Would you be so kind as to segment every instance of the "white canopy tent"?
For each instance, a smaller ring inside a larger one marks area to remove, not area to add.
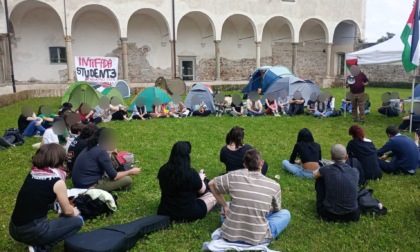
[[[346,55],[346,60],[358,59],[357,60],[358,65],[381,64],[392,64],[397,63],[401,64],[402,57],[402,53],[404,48],[404,45],[399,37],[395,36],[391,39],[386,41],[365,49],[356,52],[350,53]]]
[[[346,55],[346,60],[353,60],[357,59],[357,65],[382,64],[402,64],[402,54],[404,49],[404,45],[399,36],[395,36],[391,39],[386,41],[365,49],[356,52],[350,53]],[[410,131],[411,133],[413,111],[414,107],[414,96],[415,82],[416,78],[413,75],[412,91],[411,108]]]

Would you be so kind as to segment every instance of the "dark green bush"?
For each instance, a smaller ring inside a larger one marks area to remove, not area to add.
[[[412,87],[412,83],[406,82],[376,82],[372,81],[374,82],[369,82],[369,86],[371,87],[386,88],[394,88],[407,89],[411,89]]]

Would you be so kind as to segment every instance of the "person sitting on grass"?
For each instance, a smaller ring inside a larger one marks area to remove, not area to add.
[[[211,110],[208,109],[208,107],[204,101],[201,101],[199,104],[195,105],[194,105],[193,109],[192,116],[196,116],[203,117],[207,116],[211,114]]]
[[[265,114],[268,115],[274,115],[275,117],[279,117],[280,115],[278,111],[278,105],[275,99],[271,100],[267,98],[265,100],[265,104],[267,108],[265,111]]]
[[[241,102],[237,105],[233,103],[232,102],[230,114],[231,115],[234,117],[241,116],[247,116],[245,115],[244,114],[243,103]]]
[[[64,102],[58,111],[58,116],[62,116],[64,113],[68,112],[72,112],[73,105],[71,104],[73,103],[66,102],[65,103]]]
[[[226,146],[222,147],[220,154],[220,162],[224,163],[226,167],[226,173],[241,169],[243,169],[243,159],[247,151],[254,148],[250,145],[243,143],[244,135],[244,129],[237,126],[232,128],[226,136]],[[262,174],[265,176],[268,170],[268,165],[265,161],[262,168]]]
[[[114,121],[123,121],[121,120],[127,121],[131,121],[131,118],[128,117],[127,108],[123,105],[121,104],[113,105],[113,100],[118,98],[114,96],[115,97],[111,97],[110,101],[109,110],[111,114],[112,118],[111,120]]]
[[[172,221],[184,221],[191,222],[199,219],[203,219],[206,215],[216,204],[216,200],[212,194],[207,188],[205,178],[205,174],[202,169],[199,173],[191,167],[191,160],[190,156],[191,150],[191,143],[181,141],[174,144],[168,162],[160,168],[157,176],[161,190],[161,198],[157,213],[159,215],[165,215],[170,217]]]
[[[335,144],[331,150],[331,158],[334,162],[334,164],[321,167],[319,170],[314,171],[313,176],[316,180],[315,186],[316,192],[316,206],[317,212],[320,218],[325,221],[338,222],[357,222],[360,217],[358,206],[358,189],[359,173],[357,169],[352,167],[345,163],[348,158],[346,148],[340,144]]]
[[[262,116],[265,114],[263,109],[262,104],[260,100],[254,101],[248,98],[246,102],[247,110],[247,115],[250,116]]]
[[[287,115],[289,111],[290,107],[290,98],[287,94],[287,92],[282,92],[278,98],[277,102],[279,114],[280,113],[284,114],[282,115]]]
[[[383,102],[380,108],[378,109],[378,113],[388,117],[397,117],[400,115],[401,109],[400,99],[392,99],[388,102],[384,103]],[[386,92],[390,95],[391,95],[390,92]]]
[[[358,125],[354,125],[349,128],[349,133],[352,137],[352,140],[349,141],[347,145],[347,152],[349,156],[349,159],[356,158],[361,164],[363,169],[364,177],[367,180],[382,179],[382,172],[379,166],[379,164],[376,151],[376,147],[370,139],[365,138],[365,134],[362,128]]]
[[[32,166],[31,171],[27,176],[17,196],[15,206],[10,220],[9,229],[10,236],[17,241],[26,244],[30,246],[30,251],[50,251],[52,247],[66,238],[77,233],[81,228],[84,222],[78,209],[72,206],[69,201],[67,195],[67,188],[65,183],[66,173],[61,169],[65,163],[66,154],[64,148],[57,144],[48,144],[40,147],[32,159]],[[47,216],[51,205],[57,200],[62,210],[62,214],[60,217],[48,220]]]
[[[409,131],[410,129],[411,116],[404,116],[401,123],[398,127],[399,130],[404,131]],[[415,131],[416,129],[420,128],[420,116],[419,114],[415,114],[412,116],[411,131]]]
[[[115,151],[115,141],[112,129],[101,128],[96,131],[94,135],[87,140],[87,146],[78,156],[73,166],[72,179],[74,187],[83,189],[86,188],[90,188],[101,189],[110,192],[116,190],[129,189],[132,182],[130,175],[137,175],[142,171],[138,168],[133,168],[126,171],[117,172],[112,163],[109,152]]]
[[[64,119],[60,117],[56,116],[53,120],[52,127],[47,129],[44,133],[43,136],[41,143],[41,145],[49,144],[53,143],[60,144],[58,136],[55,131],[61,126],[59,125],[60,123],[62,127],[64,131],[65,130],[65,126]]]
[[[307,102],[306,111],[305,109],[305,114],[309,116],[310,115],[314,115],[316,110],[316,103],[318,102],[310,100]]]
[[[145,105],[141,107],[137,106],[135,106],[135,108],[132,114],[132,119],[137,120],[146,120],[151,118],[150,114],[147,111],[146,105]]]
[[[313,171],[317,170],[319,167],[319,162],[322,158],[321,148],[319,144],[313,140],[314,138],[310,130],[306,128],[304,128],[299,131],[296,144],[295,145],[289,160],[284,160],[282,163],[283,168],[287,171],[299,177],[306,178],[312,178]],[[295,159],[300,156],[300,161]]]
[[[30,107],[24,108],[24,110],[27,110],[21,114],[18,119],[18,129],[22,136],[27,137],[38,136],[42,136],[44,133],[46,129],[42,126],[43,121],[41,118],[37,117],[33,111]]]
[[[38,117],[42,119],[43,119],[43,123],[41,125],[46,129],[52,127],[52,123],[54,118],[56,115],[52,113],[50,113],[46,115],[43,113],[43,109],[47,106],[46,105],[42,105],[40,106],[39,106],[37,118]]]
[[[279,184],[273,180],[264,176],[261,172],[264,162],[259,152],[254,149],[246,151],[244,158],[244,165],[245,169],[237,170],[215,178],[209,182],[209,186],[218,203],[222,205],[222,219],[221,236],[226,240],[230,242],[244,243],[252,245],[266,244],[274,241],[279,234],[285,229],[290,221],[291,216],[289,211],[281,208],[281,189]],[[230,204],[227,203],[223,194],[228,194],[231,198]]]
[[[352,113],[352,106],[351,99],[342,99],[342,103],[340,107],[341,112]]]
[[[379,165],[383,172],[396,174],[401,173],[410,175],[414,175],[420,163],[420,157],[418,148],[416,145],[409,137],[401,135],[398,128],[395,126],[390,126],[386,128],[386,133],[389,139],[387,143],[381,148],[377,150],[377,154],[379,158]],[[390,162],[385,161],[390,157],[392,158]]]
[[[70,172],[74,169],[73,168],[74,164],[77,159],[78,155],[87,147],[87,140],[94,135],[97,130],[98,129],[96,124],[91,123],[87,125],[81,130],[81,131],[78,137],[75,138],[69,145],[67,152],[67,167]]]
[[[152,112],[150,113],[150,117],[153,118],[167,118],[170,116],[166,114],[165,114],[163,109],[162,106],[163,105],[152,105]]]
[[[87,124],[92,121],[93,121],[93,116],[95,111],[93,109],[89,109],[89,111],[83,111],[84,109],[82,108],[90,106],[86,103],[81,103],[79,107],[76,111],[76,112],[80,117],[83,124]]]
[[[289,112],[288,114],[289,116],[293,116],[303,114],[305,113],[304,109],[305,99],[302,97],[297,99],[295,98],[294,98],[289,102],[290,104]]]

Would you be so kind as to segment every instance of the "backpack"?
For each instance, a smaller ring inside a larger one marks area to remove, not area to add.
[[[9,136],[14,136],[15,138],[15,140],[12,144],[16,146],[18,146],[23,145],[25,141],[22,135],[18,129],[14,128],[10,128],[10,129],[5,130],[4,136],[3,137],[5,138]]]
[[[387,208],[382,206],[382,205],[377,199],[373,198],[372,193],[373,195],[373,190],[371,189],[367,189],[363,187],[363,188],[359,190],[358,195],[358,202],[359,212],[362,214],[384,215],[388,214],[387,213]]]

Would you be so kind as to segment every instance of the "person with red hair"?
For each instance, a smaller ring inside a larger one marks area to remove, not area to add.
[[[357,125],[354,125],[349,128],[349,135],[351,135],[353,139],[348,142],[347,149],[348,154],[349,158],[356,158],[361,164],[363,169],[364,175],[366,180],[378,179],[382,178],[382,172],[379,166],[377,155],[376,148],[372,141],[366,138],[363,128]]]

